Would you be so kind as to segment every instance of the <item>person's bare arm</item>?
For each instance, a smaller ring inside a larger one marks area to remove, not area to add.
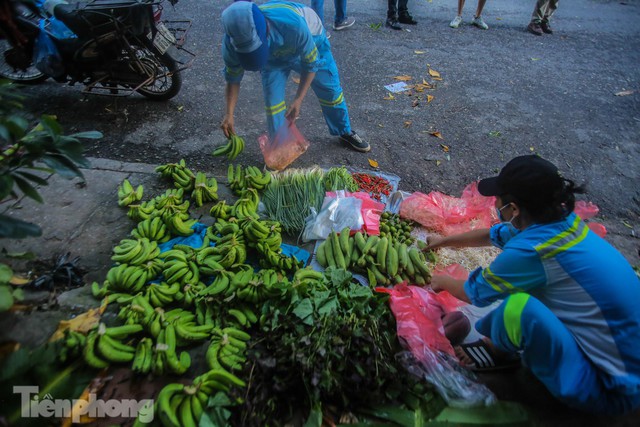
[[[300,82],[293,102],[289,105],[288,110],[285,117],[290,121],[294,121],[298,117],[300,113],[302,101],[303,101],[314,78],[316,73],[306,71],[302,71],[300,78]]]
[[[490,233],[489,229],[479,229],[463,233],[444,237],[428,237],[426,250],[431,250],[443,247],[474,247],[491,246]]]
[[[234,123],[234,113],[238,98],[239,94],[240,87],[240,83],[227,83],[225,89],[225,98],[226,106],[225,115],[222,122],[221,127],[226,137],[230,138],[231,135],[235,134]]]
[[[465,280],[455,279],[445,275],[434,275],[431,279],[431,288],[436,292],[444,291],[448,291],[452,295],[458,299],[465,302],[472,303],[464,290]]]

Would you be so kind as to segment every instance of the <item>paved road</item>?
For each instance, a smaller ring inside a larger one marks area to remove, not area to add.
[[[355,26],[333,34],[331,40],[354,126],[374,147],[369,155],[353,153],[328,134],[314,94],[306,98],[298,126],[313,145],[295,166],[344,164],[368,168],[368,158],[378,161],[381,168],[402,176],[401,188],[410,191],[440,190],[457,196],[468,182],[495,172],[514,155],[536,152],[558,164],[567,177],[589,184],[588,199],[598,204],[611,238],[631,262],[638,263],[639,203],[640,61],[640,1],[573,0],[561,2],[553,23],[555,35],[538,37],[525,32],[533,1],[491,0],[485,8],[484,18],[491,28],[487,32],[469,25],[476,2],[468,2],[464,15],[465,25],[455,31],[447,26],[457,10],[455,0],[410,1],[410,10],[420,24],[400,32],[380,27],[387,13],[385,0],[351,0],[348,13],[357,19]],[[30,105],[36,112],[55,112],[68,130],[98,129],[106,133],[103,140],[88,146],[90,156],[143,163],[162,163],[184,157],[195,167],[222,174],[227,162],[210,156],[211,148],[224,141],[218,128],[224,109],[220,51],[221,31],[219,16],[227,1],[181,0],[175,10],[167,9],[164,16],[194,20],[186,46],[198,55],[192,68],[184,72],[184,86],[179,95],[168,103],[154,103],[137,96],[119,99],[94,97],[83,101],[78,88],[63,87],[51,82],[29,90],[34,97]],[[236,117],[237,131],[249,141],[254,141],[266,128],[258,73],[246,73]],[[437,86],[428,92],[434,99],[427,104],[426,94],[400,95],[389,101],[384,87],[401,74],[413,77],[409,83],[432,82]],[[261,156],[257,144],[250,144],[240,161],[247,164],[261,164]],[[330,24],[333,14],[333,3],[327,0],[325,14]],[[441,73],[442,81],[435,81],[428,75],[428,67]],[[635,91],[626,97],[613,95],[624,90]],[[443,135],[442,141],[428,134],[437,131]]]

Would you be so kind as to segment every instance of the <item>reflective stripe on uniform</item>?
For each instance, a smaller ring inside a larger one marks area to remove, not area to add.
[[[265,109],[267,113],[267,115],[275,115],[280,113],[285,110],[286,110],[286,105],[285,101],[283,101],[271,107],[265,107]]]
[[[333,101],[328,101],[321,99],[319,99],[321,106],[331,107],[335,107],[337,105],[341,104],[344,99],[342,91],[339,96]]]
[[[302,15],[301,11],[297,8],[289,5],[279,4],[275,4],[271,5],[268,4],[259,6],[259,9],[263,11],[272,9],[283,8],[289,9],[293,11],[297,14],[301,16],[303,16]]]
[[[490,284],[492,288],[498,292],[511,292],[515,290],[514,286],[507,281],[493,274],[493,273],[488,267],[484,269],[482,274],[484,279]]]
[[[517,347],[521,347],[522,333],[521,316],[525,306],[531,295],[524,293],[518,293],[509,296],[506,302],[503,315],[503,323],[508,336],[511,343]]]
[[[318,51],[317,47],[314,47],[312,51],[304,57],[304,61],[308,63],[312,63],[316,61],[318,56]]]
[[[235,68],[228,67],[225,67],[225,73],[230,76],[233,77],[237,77],[242,75],[244,71],[245,70],[241,67]]]
[[[589,230],[585,223],[577,216],[570,228],[545,242],[535,246],[535,249],[543,259],[550,258],[561,252],[563,252],[580,243],[586,236]]]

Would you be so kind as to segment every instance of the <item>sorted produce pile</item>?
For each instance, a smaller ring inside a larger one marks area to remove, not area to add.
[[[239,154],[243,152],[245,147],[245,143],[244,139],[234,134],[229,137],[227,143],[220,146],[215,149],[212,154],[215,156],[221,156],[225,155],[229,160],[233,161]]]
[[[415,240],[411,235],[414,225],[413,221],[400,218],[399,214],[395,214],[388,212],[382,212],[380,220],[380,237],[384,237],[387,236],[401,243],[405,243],[408,245],[414,244]]]
[[[350,172],[343,166],[341,167],[335,167],[331,168],[326,172],[324,174],[324,178],[325,190],[330,191],[345,190],[351,192],[355,192],[359,190],[358,185]]]
[[[389,181],[383,177],[366,173],[354,173],[352,176],[358,186],[359,190],[368,193],[376,200],[381,201],[383,196],[389,196],[393,188]]]
[[[260,426],[279,425],[307,419],[310,426],[320,426],[323,408],[355,412],[387,403],[419,411],[428,418],[440,412],[444,402],[399,362],[395,355],[403,350],[396,336],[395,320],[388,306],[388,297],[354,281],[348,269],[370,272],[371,285],[391,283],[402,277],[426,280],[429,273],[418,253],[389,237],[332,234],[322,251],[329,266],[324,273],[305,268],[296,257],[284,254],[281,244],[285,225],[275,218],[263,219],[256,214],[260,198],[254,183],[270,181],[265,190],[282,203],[294,203],[297,197],[306,197],[305,204],[322,201],[324,186],[320,169],[302,173],[259,174],[250,168],[241,168],[244,178],[234,179],[237,201],[218,200],[209,210],[215,221],[210,227],[191,217],[190,209],[198,182],[209,188],[217,188],[216,180],[191,171],[183,161],[158,167],[157,171],[177,188],[143,201],[142,191],[124,183],[117,199],[136,223],[130,235],[113,248],[113,265],[103,283],[92,283],[93,295],[117,306],[117,325],[102,324],[85,334],[69,331],[58,343],[61,358],[68,363],[79,358],[92,367],[100,369],[115,365],[129,366],[136,375],[174,376],[154,399],[157,419],[163,426],[214,425]],[[201,350],[207,368],[195,373],[191,355]],[[170,247],[161,250],[160,244],[168,242]],[[236,166],[231,176],[239,177]]]

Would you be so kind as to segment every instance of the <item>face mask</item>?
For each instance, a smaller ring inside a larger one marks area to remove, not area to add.
[[[507,222],[504,218],[501,211],[511,204],[507,204],[500,208],[496,208],[497,216],[500,222]],[[508,222],[511,223],[511,221]],[[513,218],[512,219],[513,221]]]

